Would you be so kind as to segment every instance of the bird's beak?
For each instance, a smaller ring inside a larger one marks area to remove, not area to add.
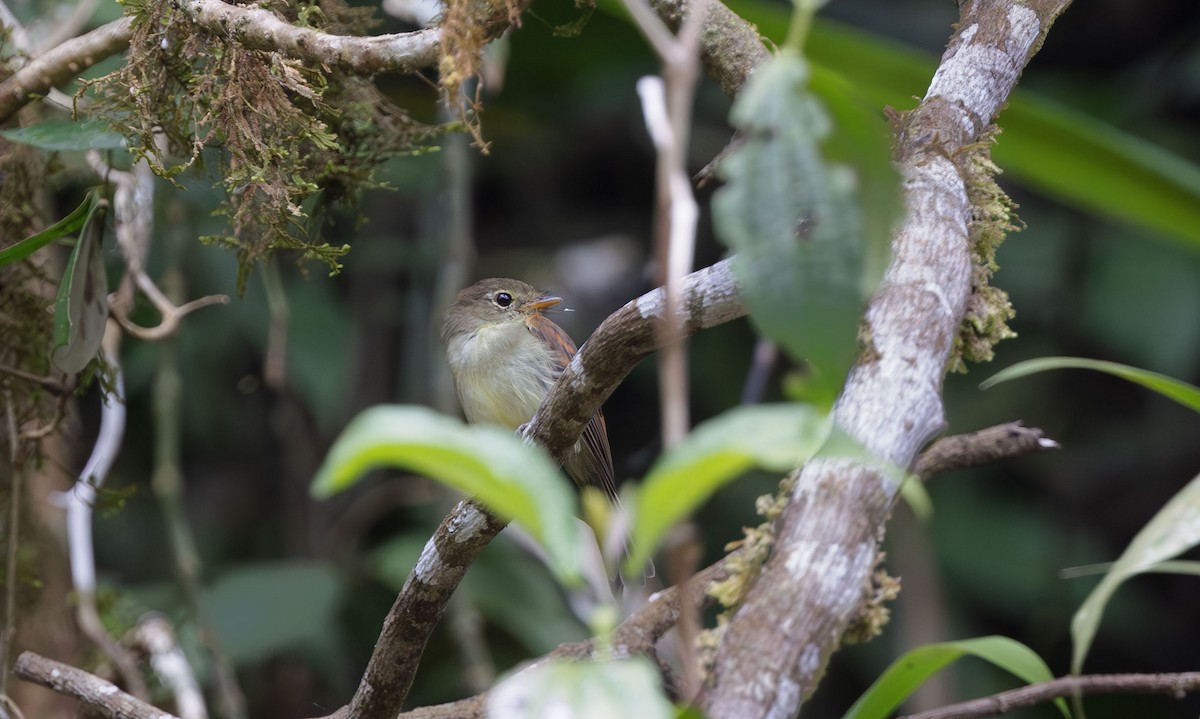
[[[552,295],[543,295],[530,302],[527,303],[526,307],[531,310],[540,311],[554,306],[562,302],[562,298]]]

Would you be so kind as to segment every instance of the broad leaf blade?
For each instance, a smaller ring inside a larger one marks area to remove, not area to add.
[[[721,486],[754,467],[781,472],[789,471],[811,457],[821,448],[829,433],[829,419],[808,405],[794,404],[768,404],[735,408],[699,425],[678,445],[663,455],[650,471],[634,498],[635,514],[631,541],[632,549],[623,566],[628,576],[636,575],[665,532],[677,522],[688,515]]]
[[[1079,674],[1097,630],[1106,604],[1119,585],[1131,577],[1145,572],[1156,571],[1159,565],[1200,544],[1200,474],[1168,502],[1138,534],[1085,600],[1073,617],[1071,627],[1074,643],[1071,673]]]
[[[981,383],[980,388],[987,389],[999,383],[1049,370],[1060,369],[1085,369],[1103,372],[1135,383],[1152,390],[1195,411],[1200,412],[1200,388],[1165,375],[1117,363],[1083,358],[1059,357],[1045,357],[1021,362],[1007,368]]]
[[[81,372],[100,350],[107,319],[107,279],[101,247],[107,204],[101,201],[91,207],[65,269],[56,297],[53,342],[51,352],[51,362],[58,371],[70,374]]]
[[[350,487],[368,470],[380,467],[401,467],[424,475],[469,494],[505,518],[521,523],[546,551],[558,576],[570,584],[579,581],[581,552],[573,512],[575,501],[569,485],[550,458],[541,449],[526,445],[511,433],[486,424],[470,426],[421,406],[381,406],[364,411],[349,424],[331,448],[310,489],[316,498],[324,498]]]
[[[234,662],[247,663],[260,661],[285,649],[305,648],[316,651],[332,649],[337,644],[331,628],[336,625],[336,610],[344,589],[340,574],[327,564],[301,559],[240,565],[203,590],[199,600],[223,649]]]
[[[125,138],[119,133],[112,130],[106,121],[97,119],[88,119],[83,121],[60,120],[50,120],[31,126],[4,130],[0,130],[0,135],[12,141],[52,151],[72,151],[126,149],[127,145]]]
[[[856,175],[848,166],[829,164],[821,155],[821,145],[831,133],[831,119],[808,87],[809,69],[801,56],[785,52],[768,61],[754,73],[735,102],[730,119],[743,135],[744,142],[722,162],[719,171],[726,183],[714,196],[713,213],[718,237],[736,253],[734,269],[743,286],[751,318],[763,333],[799,359],[806,359],[814,368],[814,400],[831,405],[857,350],[857,327],[864,303],[864,229],[855,196]]]
[[[926,680],[949,664],[966,655],[979,657],[1029,683],[1048,681],[1054,677],[1045,662],[1026,646],[1009,638],[998,636],[990,636],[965,640],[927,645],[911,650],[895,660],[847,712],[842,719],[885,719]],[[1070,716],[1065,703],[1060,698],[1056,703],[1065,716]]]
[[[0,266],[23,259],[42,247],[60,238],[74,234],[84,223],[94,207],[98,199],[98,194],[94,191],[89,193],[83,202],[67,216],[40,232],[0,251]]]

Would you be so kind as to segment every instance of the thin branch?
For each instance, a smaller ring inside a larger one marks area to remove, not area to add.
[[[163,684],[170,689],[181,719],[208,719],[207,707],[191,666],[179,644],[172,628],[165,616],[157,613],[149,613],[141,618],[128,637],[131,644],[145,652],[155,673]]]
[[[126,17],[106,24],[90,32],[63,43],[32,60],[0,84],[0,122],[4,122],[22,106],[45,95],[50,89],[74,78],[91,66],[104,59],[127,49],[132,33],[132,17]]]
[[[76,698],[90,709],[109,719],[180,719],[122,691],[112,683],[83,670],[41,656],[27,650],[19,656],[12,672],[20,678],[40,685],[62,694]]]
[[[1200,671],[1174,674],[1125,674],[1068,676],[1003,692],[990,696],[901,717],[898,719],[969,719],[975,717],[995,716],[1015,709],[1034,705],[1062,697],[1091,694],[1165,694],[1181,700],[1187,693],[1200,690]]]
[[[1032,453],[1057,449],[1061,446],[1053,440],[1045,437],[1042,430],[1025,426],[1019,422],[1011,422],[972,432],[938,439],[919,456],[914,469],[915,474],[924,481],[935,475],[955,470],[989,463],[1002,459]]]
[[[108,634],[99,615],[96,603],[96,572],[92,528],[93,511],[98,499],[98,489],[103,485],[120,449],[124,436],[126,417],[124,379],[119,357],[120,330],[112,320],[106,323],[101,352],[104,361],[114,369],[114,387],[111,395],[105,397],[102,405],[100,428],[93,450],[74,486],[60,495],[66,507],[69,555],[73,585],[77,596],[76,616],[80,629],[113,663],[132,692],[141,697],[149,697],[148,691],[132,656]]]

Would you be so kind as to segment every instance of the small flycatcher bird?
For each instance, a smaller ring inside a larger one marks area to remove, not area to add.
[[[454,381],[468,422],[489,423],[515,430],[529,421],[578,348],[568,334],[541,311],[560,303],[562,298],[539,291],[522,281],[492,277],[461,290],[448,311],[441,333]],[[617,497],[612,459],[604,418],[599,411],[590,420],[563,464],[568,474],[580,488],[591,485],[602,489],[615,504]]]

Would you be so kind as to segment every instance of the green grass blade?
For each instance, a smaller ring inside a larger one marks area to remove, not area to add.
[[[1195,411],[1200,412],[1200,388],[1165,375],[1117,363],[1083,358],[1057,357],[1047,357],[1028,360],[1009,367],[981,383],[980,388],[985,390],[999,383],[1041,372],[1058,369],[1087,369],[1106,373],[1135,383],[1152,390]]]

